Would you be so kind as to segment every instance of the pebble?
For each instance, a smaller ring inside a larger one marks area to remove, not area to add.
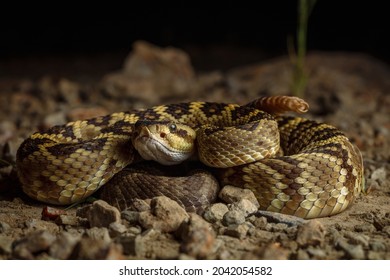
[[[128,221],[131,225],[133,225],[137,224],[139,219],[139,215],[140,213],[136,211],[129,210],[125,210],[121,212],[121,216],[124,220]]]
[[[234,187],[234,186],[227,185],[222,188],[222,189],[219,194],[219,198],[225,202],[229,204],[240,201],[240,200],[245,199],[246,199],[252,202],[256,207],[260,206],[254,194],[251,190]]]
[[[259,253],[261,259],[268,260],[287,260],[289,257],[290,253],[287,249],[282,247],[280,243],[276,242],[267,245],[262,248]]]
[[[151,210],[142,212],[139,215],[139,222],[142,227],[146,229],[154,228],[159,230],[163,232],[173,232],[177,230],[183,221],[189,218],[187,212],[176,202],[167,197],[163,196],[158,196],[160,197],[153,198],[151,202]]]
[[[349,244],[345,239],[341,238],[339,240],[338,238],[336,245],[343,250],[346,254],[348,258],[353,259],[363,259],[365,258],[365,254],[362,245],[357,245]]]
[[[0,222],[0,233],[6,233],[9,229],[10,231],[11,227],[8,223],[1,221]]]
[[[101,240],[107,243],[109,243],[111,240],[108,229],[104,227],[92,227],[94,228],[86,229],[84,235],[90,238],[91,239],[97,240]]]
[[[360,244],[365,247],[368,247],[370,239],[370,237],[366,235],[362,234],[358,234],[350,231],[348,231],[344,233],[344,236],[349,240],[351,244]]]
[[[215,233],[213,229],[212,230],[212,225],[207,222],[198,215],[194,213],[189,213],[190,217],[188,221],[183,223],[180,227],[177,233],[181,238],[183,242],[181,246],[181,251],[193,257],[198,258],[203,258],[207,257],[210,253],[213,247],[215,240]]]
[[[386,226],[382,228],[382,232],[383,232],[389,236],[390,238],[390,226]],[[1,231],[1,225],[0,227],[0,233]]]
[[[385,243],[381,241],[377,240],[371,240],[369,244],[370,245],[370,249],[374,251],[386,251],[387,249],[387,247]]]
[[[110,224],[114,222],[121,222],[121,215],[118,209],[110,205],[106,202],[102,200],[95,200],[92,204],[85,207],[77,211],[77,215],[83,218],[87,218],[91,227],[109,227]]]
[[[56,125],[60,125],[66,123],[67,120],[66,119],[64,112],[61,111],[61,112],[52,113],[47,115],[44,119],[42,124],[44,129],[47,129]]]
[[[324,241],[325,235],[325,230],[323,224],[316,220],[310,220],[310,221],[298,227],[296,240],[298,244],[302,247],[322,245]]]
[[[237,225],[241,224],[245,222],[245,214],[243,211],[237,210],[229,210],[223,217],[223,224],[227,226],[232,225]]]
[[[258,209],[258,207],[249,200],[244,198],[238,201],[231,204],[230,205],[230,210],[239,210],[243,212],[244,212],[245,216],[246,217],[251,214],[256,212]]]
[[[0,253],[3,254],[10,254],[12,251],[12,247],[13,239],[9,237],[5,236],[0,236]]]
[[[241,223],[243,224],[235,225],[231,225],[224,229],[223,235],[224,234],[230,236],[235,237],[239,239],[243,239],[246,237],[251,224],[245,223]]]
[[[137,235],[135,239],[135,254],[137,258],[164,259],[177,259],[179,255],[180,243],[170,234],[163,234],[158,230],[152,229],[148,229],[140,235]]]
[[[27,219],[29,220],[25,221],[25,224],[28,229],[36,231],[41,230],[47,230],[51,232],[58,232],[60,231],[60,227],[54,223],[49,221],[42,220],[36,219]]]
[[[222,220],[224,215],[229,211],[228,207],[223,203],[216,203],[214,204],[213,204],[206,209],[203,215],[204,218],[208,221],[212,223],[214,223]]]
[[[126,226],[118,222],[114,222],[109,225],[109,231],[110,235],[112,238],[118,236],[122,234],[127,230]]]
[[[116,238],[116,242],[120,244],[122,244],[121,245],[123,249],[123,254],[126,255],[134,255],[136,254],[135,245],[136,247],[135,242],[136,236],[134,235],[127,236],[125,235],[121,235]]]
[[[67,214],[63,215],[59,215],[55,220],[56,223],[60,225],[78,226],[82,223],[79,222],[81,222],[78,217],[72,215],[68,215]]]
[[[372,233],[376,231],[376,230],[375,226],[371,223],[363,223],[365,224],[360,224],[355,226],[354,228],[356,232],[363,232]],[[390,234],[389,235],[390,237]]]
[[[15,241],[13,245],[14,247],[13,254],[15,258],[22,259],[34,259],[34,254],[43,252],[48,250],[53,243],[55,241],[56,237],[48,231],[40,230],[41,231],[36,231],[19,240]]]
[[[306,249],[309,255],[317,259],[325,259],[327,255],[326,251],[320,248],[315,248],[310,246],[310,247]]]
[[[67,79],[61,78],[58,83],[58,88],[61,95],[67,102],[69,104],[74,106],[75,105],[80,103],[80,99],[79,95],[80,89],[80,85]]]
[[[251,221],[254,226],[259,229],[263,229],[262,230],[266,229],[268,223],[266,218],[264,217],[258,217],[252,216],[249,218],[254,220],[252,221]]]
[[[49,249],[49,254],[53,259],[57,259],[62,260],[69,259],[76,245],[79,241],[81,239],[81,235],[74,235],[67,232],[61,232],[57,237],[55,241],[52,244]]]
[[[78,243],[73,252],[70,258],[78,260],[119,260],[124,258],[122,251],[122,246],[118,244],[112,243],[107,243],[103,240],[87,238],[88,237],[83,237]]]
[[[375,170],[371,173],[371,179],[378,182],[381,186],[382,185],[386,182],[386,178],[387,174],[385,167],[381,167]]]

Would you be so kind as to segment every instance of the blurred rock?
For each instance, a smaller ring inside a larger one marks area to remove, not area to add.
[[[142,41],[139,41],[133,44],[133,50],[125,61],[123,71],[110,74],[104,78],[102,83],[105,90],[112,96],[117,97],[124,95],[143,100],[153,104],[159,103],[161,99],[182,96],[191,91],[191,88],[194,83],[194,71],[192,68],[189,57],[186,53],[178,49],[170,47],[163,49]]]
[[[208,256],[212,250],[215,239],[215,233],[211,225],[196,214],[190,213],[190,217],[187,222],[183,222],[179,229],[177,234],[180,236],[183,241],[181,248],[182,252],[196,258],[204,258]]]
[[[307,247],[311,245],[313,246],[322,245],[324,241],[325,235],[325,230],[323,225],[319,222],[315,220],[310,220],[310,221],[306,223],[299,226],[298,228],[296,240],[298,244],[302,247]]]
[[[79,241],[81,239],[81,235],[74,235],[67,232],[61,232],[57,237],[55,241],[52,244],[49,249],[49,255],[54,259],[63,260],[68,259],[71,255],[76,245]]]
[[[25,237],[14,242],[13,247],[13,257],[20,259],[34,259],[34,255],[37,253],[40,253],[44,251],[47,251],[52,244],[56,240],[55,236],[48,231],[40,230],[41,231],[36,231],[30,234]]]
[[[104,116],[109,114],[108,110],[102,107],[87,107],[85,108],[75,108],[69,111],[66,115],[67,120],[71,121],[84,120],[85,120],[101,116]]]

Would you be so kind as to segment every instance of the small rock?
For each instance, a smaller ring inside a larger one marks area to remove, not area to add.
[[[74,235],[67,232],[61,232],[57,237],[56,239],[50,247],[49,250],[49,255],[54,259],[64,260],[69,258],[71,255],[76,245],[79,241],[81,239],[81,235]]]
[[[117,208],[110,205],[106,202],[102,200],[97,200],[92,203],[92,205],[89,205],[84,209],[77,211],[77,215],[79,215],[84,218],[87,218],[91,227],[108,227],[111,223],[116,222],[121,222],[121,216],[119,211]]]
[[[53,113],[46,116],[43,121],[43,125],[42,123],[44,129],[47,129],[56,125],[60,125],[66,123],[66,118],[64,112],[60,111],[60,112]]]
[[[122,251],[122,247],[118,244],[112,243],[108,243],[102,240],[96,239],[91,239],[84,236],[78,243],[73,252],[70,258],[80,260],[113,260],[124,259]]]
[[[285,230],[289,227],[288,226],[287,224],[279,223],[269,223],[267,224],[265,229],[268,231],[273,232],[282,232],[287,231]]]
[[[237,210],[229,210],[223,217],[223,224],[227,226],[232,225],[237,225],[241,224],[245,222],[245,214],[243,211]]]
[[[385,167],[382,167],[375,170],[371,173],[371,179],[378,182],[381,186],[386,180],[387,173]]]
[[[267,245],[260,249],[259,254],[261,259],[268,260],[287,260],[289,256],[290,252],[290,251],[282,247],[280,243],[272,243]]]
[[[297,259],[300,260],[309,260],[310,258],[309,253],[302,249],[299,249],[297,253]]]
[[[349,244],[345,239],[339,238],[336,245],[340,248],[346,253],[348,258],[355,259],[363,259],[365,258],[365,254],[362,245],[355,245]]]
[[[132,235],[133,236],[118,236],[117,240],[115,241],[122,245],[123,250],[123,254],[128,255],[134,255],[136,254],[135,245],[136,244],[135,242],[136,236]]]
[[[121,216],[124,220],[128,221],[131,225],[134,225],[138,223],[139,219],[139,215],[140,213],[136,211],[129,210],[125,210],[121,212]]]
[[[183,222],[178,231],[178,235],[180,236],[183,241],[181,248],[183,252],[193,257],[199,258],[203,258],[207,257],[212,249],[215,239],[215,233],[212,228],[211,224],[208,223],[195,213],[191,213],[188,222]]]
[[[12,251],[12,245],[13,239],[9,237],[5,236],[0,236],[0,254],[10,254]]]
[[[371,251],[369,251],[368,254],[367,258],[370,260],[383,260],[384,258],[379,252]]]
[[[363,223],[365,224],[361,224],[357,225],[354,227],[356,232],[365,232],[372,233],[376,231],[376,230],[375,226],[371,223]]]
[[[360,244],[365,247],[367,247],[369,244],[370,237],[366,235],[362,234],[357,234],[353,232],[348,231],[344,233],[344,236],[351,241],[351,244]]]
[[[323,224],[315,220],[310,220],[310,221],[298,227],[296,242],[302,247],[306,247],[310,245],[314,246],[323,244],[325,236],[325,230]]]
[[[230,210],[238,210],[243,211],[246,217],[251,214],[256,212],[258,209],[258,207],[249,200],[244,198],[245,199],[241,199],[237,202],[235,202],[230,205]]]
[[[56,239],[54,235],[47,231],[41,230],[32,233],[29,235],[21,239],[14,242],[13,247],[14,247],[13,254],[16,258],[27,259],[34,259],[34,254],[39,253],[43,251],[47,251],[51,245]]]
[[[6,233],[9,229],[10,231],[11,227],[8,223],[1,221],[0,222],[0,233]]]
[[[25,223],[26,227],[31,230],[37,231],[42,230],[47,230],[51,232],[59,232],[59,226],[55,224],[52,222],[36,219],[28,219]]]
[[[124,231],[125,233],[127,228],[123,224],[116,222],[109,224],[109,229],[110,235],[111,237],[115,237],[120,235],[124,233]]]
[[[139,215],[139,222],[141,226],[147,229],[154,228],[162,231],[163,232],[173,232],[177,230],[182,222],[189,217],[186,211],[176,202],[167,197],[163,196],[155,197],[151,202],[151,210],[142,212]]]
[[[59,215],[55,220],[56,224],[61,225],[78,226],[80,225],[80,221],[78,217],[72,215],[68,215],[66,214],[64,215]]]
[[[216,203],[209,206],[205,211],[205,212],[203,215],[206,220],[212,223],[222,220],[223,217],[229,210],[226,204],[220,203]]]
[[[389,236],[390,238],[390,226],[386,226],[382,228],[382,232],[383,232]],[[1,224],[0,226],[0,233],[1,231]]]
[[[103,227],[92,227],[94,228],[86,229],[85,231],[85,235],[91,239],[100,240],[105,241],[103,242],[109,243],[111,240],[109,233],[107,228]]]
[[[129,234],[131,234],[136,235],[141,234],[142,230],[143,229],[139,226],[133,226],[129,228],[127,229],[129,230],[127,230]]]
[[[68,104],[73,105],[73,106],[80,103],[80,95],[79,97],[80,88],[79,84],[76,83],[67,79],[63,78],[59,80],[58,85],[59,92],[60,92],[62,97],[66,100]]]
[[[320,248],[316,248],[309,246],[309,248],[307,248],[307,251],[310,255],[311,256],[316,259],[325,259],[327,255],[325,250],[324,252],[324,250]]]
[[[369,243],[371,250],[376,251],[387,251],[387,247],[385,243],[379,240],[371,240],[371,242]]]
[[[259,217],[251,216],[254,217],[252,223],[256,228],[264,230],[265,229],[266,229],[268,223],[266,217]]]
[[[179,255],[179,251],[180,245],[178,241],[174,239],[171,234],[161,234],[161,232],[153,229],[149,229],[144,232],[140,235],[137,235],[135,239],[135,253],[136,257],[140,258],[157,259],[177,259]]]
[[[219,198],[223,200],[225,202],[229,204],[240,201],[242,199],[246,199],[252,202],[257,208],[260,206],[254,194],[251,190],[234,187],[234,186],[226,185],[220,192],[219,194]]]
[[[238,239],[242,239],[246,237],[247,234],[250,227],[247,223],[241,223],[243,224],[236,225],[232,225],[225,228],[224,233],[226,235],[238,238]]]

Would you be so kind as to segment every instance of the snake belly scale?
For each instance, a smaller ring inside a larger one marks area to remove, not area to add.
[[[81,201],[108,183],[114,175],[116,181],[124,168],[138,161],[142,157],[170,165],[196,155],[202,163],[217,170],[220,184],[252,189],[259,202],[261,209],[294,215],[305,218],[323,217],[336,214],[347,208],[364,188],[363,165],[360,153],[341,131],[332,126],[298,117],[280,116],[287,111],[303,112],[307,110],[307,103],[295,97],[278,96],[260,98],[246,105],[200,102],[192,102],[158,106],[148,109],[117,113],[88,120],[81,120],[54,127],[42,133],[35,133],[24,141],[17,152],[17,171],[24,192],[33,199],[52,204],[65,205]],[[169,183],[170,193],[180,192],[183,188],[175,188],[174,183]],[[203,173],[196,175],[198,179],[203,177]],[[143,180],[138,173],[138,181]],[[107,193],[109,186],[104,186]]]

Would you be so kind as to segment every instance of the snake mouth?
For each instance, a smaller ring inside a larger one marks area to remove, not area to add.
[[[143,159],[148,160],[152,160],[164,165],[175,165],[181,163],[187,159],[192,156],[193,152],[178,151],[172,147],[168,143],[157,137],[146,127],[142,127],[135,135],[133,139],[133,145]]]

